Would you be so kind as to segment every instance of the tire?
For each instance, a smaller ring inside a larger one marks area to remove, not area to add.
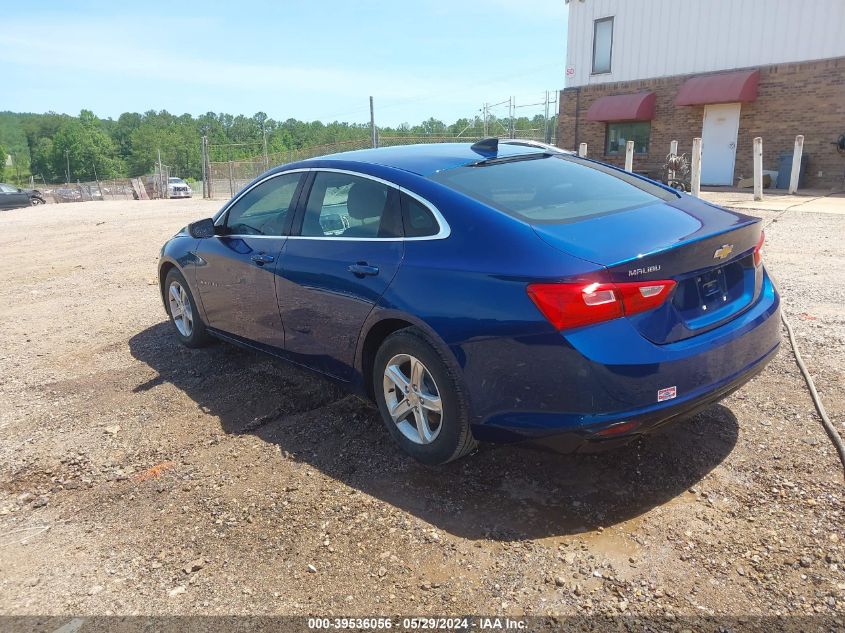
[[[208,345],[212,340],[202,320],[189,287],[184,277],[178,269],[174,268],[167,273],[163,290],[165,307],[174,331],[182,344],[190,348],[198,348]],[[186,313],[184,309],[186,305],[189,309]]]
[[[31,205],[33,206],[37,206],[43,204],[45,204],[45,201],[41,198],[37,196],[33,196],[31,199]]]
[[[383,420],[392,437],[406,453],[423,463],[431,465],[444,464],[469,454],[478,445],[470,430],[468,401],[460,375],[448,362],[444,354],[428,342],[417,328],[408,328],[395,332],[384,340],[376,355],[373,372],[373,392]],[[400,413],[395,421],[390,409],[398,405]],[[422,365],[422,370],[414,371],[415,361]],[[439,414],[435,409],[439,401]]]

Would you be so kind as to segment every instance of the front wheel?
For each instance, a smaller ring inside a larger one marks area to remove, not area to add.
[[[428,464],[442,464],[459,458],[471,452],[477,444],[470,431],[468,402],[459,376],[440,351],[433,346],[414,327],[395,332],[383,342],[376,356],[373,374],[374,394],[384,422],[393,438],[404,451],[419,461]]]
[[[207,345],[211,339],[198,312],[197,307],[187,283],[183,276],[177,269],[173,268],[167,274],[164,287],[166,308],[172,324],[181,343],[190,348],[195,348]]]
[[[31,199],[31,205],[33,206],[37,206],[43,204],[45,204],[45,200],[39,197],[35,196],[34,195]]]

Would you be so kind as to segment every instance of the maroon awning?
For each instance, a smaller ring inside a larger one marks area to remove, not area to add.
[[[648,121],[654,118],[656,95],[652,92],[645,92],[636,94],[618,95],[601,97],[592,103],[588,110],[586,117],[589,121],[609,122],[618,121]]]
[[[758,92],[759,70],[750,70],[699,76],[687,80],[681,87],[675,100],[675,105],[682,106],[742,102],[748,102],[756,100]]]

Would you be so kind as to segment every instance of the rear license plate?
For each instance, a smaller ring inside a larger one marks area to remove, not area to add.
[[[698,287],[702,302],[706,304],[712,301],[723,300],[727,293],[727,283],[725,273],[723,268],[719,268],[703,274],[698,278]]]

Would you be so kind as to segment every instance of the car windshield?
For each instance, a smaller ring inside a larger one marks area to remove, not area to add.
[[[174,184],[182,184],[184,181],[180,178],[176,177],[173,177],[169,178],[169,183]]]
[[[432,179],[504,212],[532,224],[573,222],[588,217],[616,212],[656,202],[678,199],[677,194],[637,177],[597,163],[590,162],[568,155],[539,155],[500,161],[492,161],[446,170],[433,175]]]

